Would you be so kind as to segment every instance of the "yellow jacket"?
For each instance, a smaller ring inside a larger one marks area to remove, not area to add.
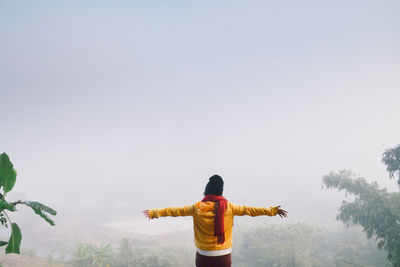
[[[233,217],[246,215],[253,216],[258,216],[262,215],[275,216],[278,212],[278,207],[269,207],[271,208],[258,207],[238,206],[228,202],[227,208],[224,217],[225,241],[223,244],[217,244],[217,238],[214,234],[214,221],[215,215],[214,210],[215,203],[208,201],[206,202],[198,202],[191,206],[177,207],[172,207],[161,209],[155,209],[149,210],[150,219],[167,216],[177,217],[178,216],[192,216],[193,218],[195,243],[196,247],[202,250],[220,250],[227,249],[232,247],[232,239]]]

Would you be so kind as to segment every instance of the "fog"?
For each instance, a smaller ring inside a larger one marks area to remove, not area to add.
[[[9,197],[42,201],[58,211],[53,232],[67,225],[84,228],[94,226],[122,227],[127,222],[152,226],[140,231],[154,235],[152,228],[170,225],[170,230],[153,230],[172,232],[181,228],[191,230],[191,220],[178,219],[176,225],[167,219],[148,222],[140,212],[145,209],[172,206],[190,205],[200,200],[209,177],[214,174],[220,174],[225,182],[224,196],[233,203],[256,206],[282,205],[289,213],[288,222],[335,223],[335,216],[344,194],[321,188],[321,177],[333,170],[348,169],[392,191],[399,189],[394,180],[390,180],[380,159],[385,149],[399,143],[400,32],[399,1],[196,1],[0,1],[0,104],[1,108],[0,151],[8,153],[18,173],[17,182]],[[263,218],[261,222],[281,222],[280,218]],[[46,224],[35,217],[39,224]]]

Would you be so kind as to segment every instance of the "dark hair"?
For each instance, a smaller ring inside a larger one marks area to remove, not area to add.
[[[204,195],[209,195],[209,194],[222,196],[223,191],[223,187],[224,183],[222,178],[218,175],[213,175],[213,176],[209,178],[209,181],[206,186],[205,190]]]

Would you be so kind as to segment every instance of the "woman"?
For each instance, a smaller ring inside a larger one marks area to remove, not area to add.
[[[233,224],[233,217],[246,215],[253,216],[258,216],[263,215],[274,216],[278,214],[281,218],[287,217],[287,212],[277,206],[268,208],[258,207],[237,206],[229,202],[222,196],[224,183],[222,179],[219,175],[215,175],[210,178],[206,186],[203,200],[191,206],[177,207],[179,208],[172,207],[161,209],[153,209],[143,211],[144,215],[150,219],[167,216],[193,216],[195,244],[197,248],[196,259],[196,267],[212,266],[219,267],[231,267],[232,230]]]

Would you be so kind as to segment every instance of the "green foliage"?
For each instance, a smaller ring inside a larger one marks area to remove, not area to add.
[[[254,231],[249,231],[247,235],[242,235],[236,238],[239,248],[240,253],[234,253],[233,255],[235,263],[239,266],[291,266],[295,264],[299,265],[304,260],[304,256],[308,253],[304,251],[307,247],[302,244],[309,244],[312,231],[312,228],[302,225],[294,225],[289,228],[287,228],[275,225],[272,225],[267,227],[258,229]],[[296,258],[294,255],[294,247],[297,247],[296,252]]]
[[[54,222],[50,219],[46,213],[53,215],[56,215],[56,211],[38,202],[30,201],[24,201],[8,202],[5,198],[8,192],[12,190],[15,184],[17,174],[7,154],[3,153],[4,154],[0,154],[0,190],[3,190],[0,193],[0,224],[6,228],[8,228],[9,223],[11,226],[11,233],[10,238],[8,242],[4,241],[0,241],[0,246],[8,245],[5,249],[6,253],[20,253],[20,246],[22,238],[21,231],[17,224],[12,222],[7,213],[8,212],[15,212],[17,205],[21,204],[29,206],[34,212],[40,216],[51,225],[54,225]]]
[[[4,193],[11,191],[15,184],[16,180],[16,172],[13,168],[13,165],[9,159],[8,155],[5,153],[1,154],[0,155],[0,187],[3,187]]]
[[[331,229],[322,228],[303,224],[294,224],[292,225],[270,225],[245,231],[237,234],[235,238],[234,251],[232,254],[232,260],[237,267],[288,266],[304,267],[313,266],[329,267],[339,266],[343,267],[358,266],[388,266],[384,253],[376,249],[376,242],[366,239],[360,231],[354,228],[348,229],[337,228]]]
[[[105,245],[96,246],[88,244],[78,243],[72,260],[73,265],[79,267],[87,267],[91,266],[102,267],[106,267],[110,266],[111,260],[113,256],[113,252],[111,247],[109,244]]]
[[[388,171],[391,178],[398,177],[397,181],[400,187],[400,144],[395,147],[390,149],[387,149],[383,154],[382,161],[386,166]]]
[[[134,254],[138,254],[134,250],[132,245],[129,239],[125,238],[123,239],[122,239],[121,243],[118,249],[118,253],[116,254],[114,258],[114,262],[113,266],[118,267],[130,266],[134,266],[137,265],[136,255]]]
[[[15,211],[16,209],[15,205],[12,204],[2,199],[0,199],[0,210],[6,210],[4,209],[11,211]]]
[[[6,248],[6,253],[15,253],[19,254],[20,252],[20,245],[22,237],[20,229],[16,223],[12,223],[11,225],[12,229],[12,232]]]
[[[387,250],[388,254],[387,256],[393,266],[400,266],[400,193],[396,192],[392,193],[388,193],[386,189],[380,189],[376,183],[369,183],[362,177],[356,178],[349,170],[342,170],[336,173],[331,172],[323,177],[323,184],[330,188],[335,188],[339,190],[343,190],[355,196],[355,200],[351,202],[343,201],[336,219],[348,224],[351,223],[362,227],[368,238],[375,237],[378,242],[378,247]],[[397,154],[400,150],[399,145],[397,148],[387,150],[384,154],[383,160],[392,176],[399,171],[399,162],[395,161],[400,159]]]
[[[155,251],[143,248],[134,248],[128,239],[124,238],[119,246],[116,253],[113,251],[110,245],[102,245],[98,247],[90,244],[79,243],[76,245],[75,252],[71,261],[75,267],[89,267],[87,266],[105,267],[109,266],[116,267],[125,267],[142,266],[151,267],[164,266],[162,267],[177,266],[165,257],[159,256],[157,252]]]
[[[385,252],[377,249],[375,240],[367,239],[360,229],[355,227],[347,228],[342,227],[326,228],[303,224],[281,225],[268,225],[261,227],[252,227],[235,233],[235,239],[232,256],[233,266],[240,267],[288,266],[305,267],[311,266],[320,267],[352,267],[356,266],[373,267],[380,267],[389,266]],[[82,243],[76,243],[73,259],[68,262],[57,260],[53,257],[48,257],[46,261],[42,260],[31,251],[22,252],[22,257],[17,258],[22,261],[18,264],[8,261],[4,266],[63,266],[88,267],[92,266],[129,267],[145,266],[150,267],[180,267],[193,266],[195,258],[195,246],[182,241],[181,237],[171,237],[167,245],[150,241],[122,239],[119,245],[114,248],[109,245],[94,245]]]
[[[44,205],[38,202],[32,201],[24,201],[26,202],[21,202],[21,204],[24,204],[32,208],[34,212],[40,216],[47,222],[51,225],[53,226],[55,225],[53,221],[50,219],[46,213],[48,213],[52,215],[56,215],[56,211],[47,206]]]

